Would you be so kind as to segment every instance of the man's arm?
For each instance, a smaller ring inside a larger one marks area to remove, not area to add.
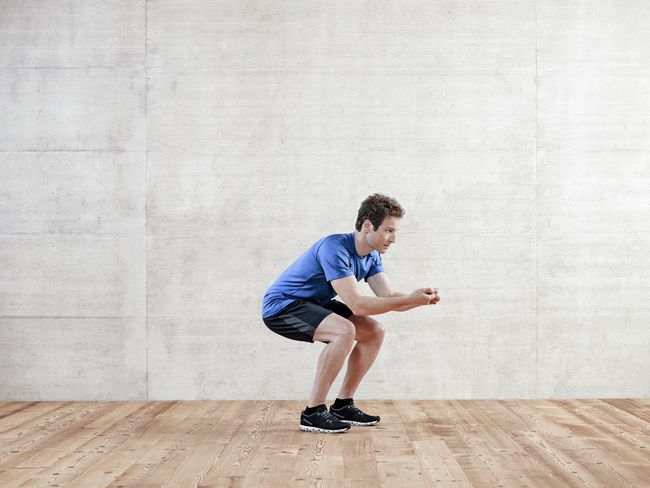
[[[420,305],[414,305],[410,304],[412,305],[407,305],[394,309],[394,311],[402,312],[405,311],[409,310],[418,306]],[[399,292],[392,292],[394,293],[390,296],[406,296],[406,295]]]
[[[394,291],[390,280],[385,272],[380,272],[367,279],[368,284],[377,297],[402,297],[407,296],[406,294]],[[392,310],[402,312],[420,306],[417,304],[406,304]]]
[[[421,305],[416,299],[409,295],[378,297],[374,297],[361,295],[358,291],[356,279],[353,275],[331,281],[333,288],[355,315],[370,315],[381,314],[389,311],[412,308]]]

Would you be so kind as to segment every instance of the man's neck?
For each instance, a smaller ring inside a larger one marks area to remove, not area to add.
[[[353,234],[354,235],[355,247],[357,254],[362,258],[369,254],[372,250],[372,248],[366,244],[361,232],[355,230]]]

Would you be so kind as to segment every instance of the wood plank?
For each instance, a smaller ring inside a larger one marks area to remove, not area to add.
[[[647,423],[650,423],[650,399],[615,399],[603,400],[604,402],[609,404]]]
[[[13,422],[13,427],[4,431],[3,447],[0,451],[0,472],[11,468],[19,466],[41,449],[55,445],[59,439],[75,435],[87,417],[91,418],[101,414],[108,404],[96,402],[79,402],[65,403],[59,403],[60,408],[48,409],[47,413],[40,414],[26,422]]]
[[[17,417],[13,415],[22,410],[25,410],[35,405],[38,408],[40,402],[17,401],[13,402],[5,402],[0,405],[0,420],[12,414],[12,420]]]
[[[162,411],[151,414],[149,419],[144,423],[123,442],[113,448],[93,464],[91,468],[85,470],[79,475],[66,481],[66,488],[81,488],[88,486],[99,488],[107,486],[111,483],[134,464],[139,463],[149,466],[158,463],[163,456],[165,450],[183,436],[194,420],[192,418],[189,423],[185,421],[197,408],[197,402],[176,402],[162,406]],[[139,452],[138,457],[133,456],[133,452]]]
[[[236,427],[233,431],[230,441],[219,456],[204,475],[201,485],[210,485],[216,483],[216,478],[226,477],[234,482],[245,477],[250,464],[257,450],[258,444],[263,431],[270,425],[270,413],[277,407],[270,401],[250,401],[248,402],[239,402],[240,407],[235,411],[235,415],[231,419],[231,423]]]
[[[531,454],[535,453],[537,459],[545,461],[549,469],[549,473],[566,483],[575,484],[579,486],[617,486],[621,481],[618,475],[601,471],[597,466],[586,463],[584,450],[593,448],[585,445],[571,428],[559,423],[558,420],[564,418],[570,418],[562,408],[560,401],[540,401],[535,404],[536,411],[528,413],[533,419],[536,429],[517,439],[526,449]]]
[[[26,487],[33,486],[38,480],[46,480],[47,484],[64,486],[88,470],[92,470],[104,458],[106,454],[117,448],[133,436],[137,435],[143,427],[147,425],[156,414],[164,411],[173,406],[174,402],[137,402],[128,409],[129,413],[119,419],[112,418],[114,423],[103,430],[99,431],[96,435],[59,459],[55,463],[40,471],[36,477],[25,482],[22,486]],[[91,419],[91,423],[100,421],[97,419]],[[136,455],[132,454],[135,460]]]
[[[412,408],[411,402],[405,401],[392,401],[386,403],[381,410],[382,421],[371,431],[373,443],[376,447],[375,456],[377,460],[380,483],[389,486],[399,481],[407,486],[432,486],[433,482],[430,471],[421,462],[416,451],[416,447],[412,442],[423,438],[425,428],[419,423],[424,421],[426,415],[421,413],[417,408]]]
[[[51,413],[57,411],[62,411],[75,402],[35,402],[25,408],[18,409],[14,414],[3,417],[0,421],[0,442],[5,443],[18,438],[22,431],[20,431],[21,427],[26,426],[31,423],[39,421]],[[11,402],[11,408],[14,408],[14,402]]]
[[[144,406],[144,402],[129,402],[122,405],[106,404],[104,408],[80,419],[76,427],[66,429],[55,436],[51,436],[47,440],[48,447],[31,451],[28,458],[16,466],[16,468],[43,468],[51,466],[67,455],[71,453],[96,437],[107,427],[122,420],[124,416]]]

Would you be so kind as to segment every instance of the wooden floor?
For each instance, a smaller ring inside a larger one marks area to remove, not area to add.
[[[299,413],[305,402],[287,401],[54,402],[0,402],[0,488],[54,486],[66,487],[227,487],[231,486],[270,487],[306,486],[323,487],[560,487],[650,487],[650,399],[548,401],[538,400],[512,401],[356,401],[368,413],[381,415],[382,421],[374,427],[354,427],[344,434],[317,434],[298,431]]]

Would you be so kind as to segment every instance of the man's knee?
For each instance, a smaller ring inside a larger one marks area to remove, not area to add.
[[[379,341],[383,341],[386,332],[385,328],[381,323],[377,322],[376,323],[374,330],[375,339]]]
[[[351,344],[355,340],[356,330],[354,324],[350,321],[346,319],[341,317],[341,320],[337,322],[339,326],[337,330],[338,339],[344,342],[348,342]]]
[[[385,328],[380,322],[367,316],[358,316],[354,315],[350,318],[356,327],[356,341],[368,343],[371,342],[377,342],[381,343],[383,341],[385,334]]]
[[[383,341],[385,334],[385,329],[383,325],[376,321],[374,321],[368,329],[367,339],[365,340],[368,342],[377,342],[381,343]]]

